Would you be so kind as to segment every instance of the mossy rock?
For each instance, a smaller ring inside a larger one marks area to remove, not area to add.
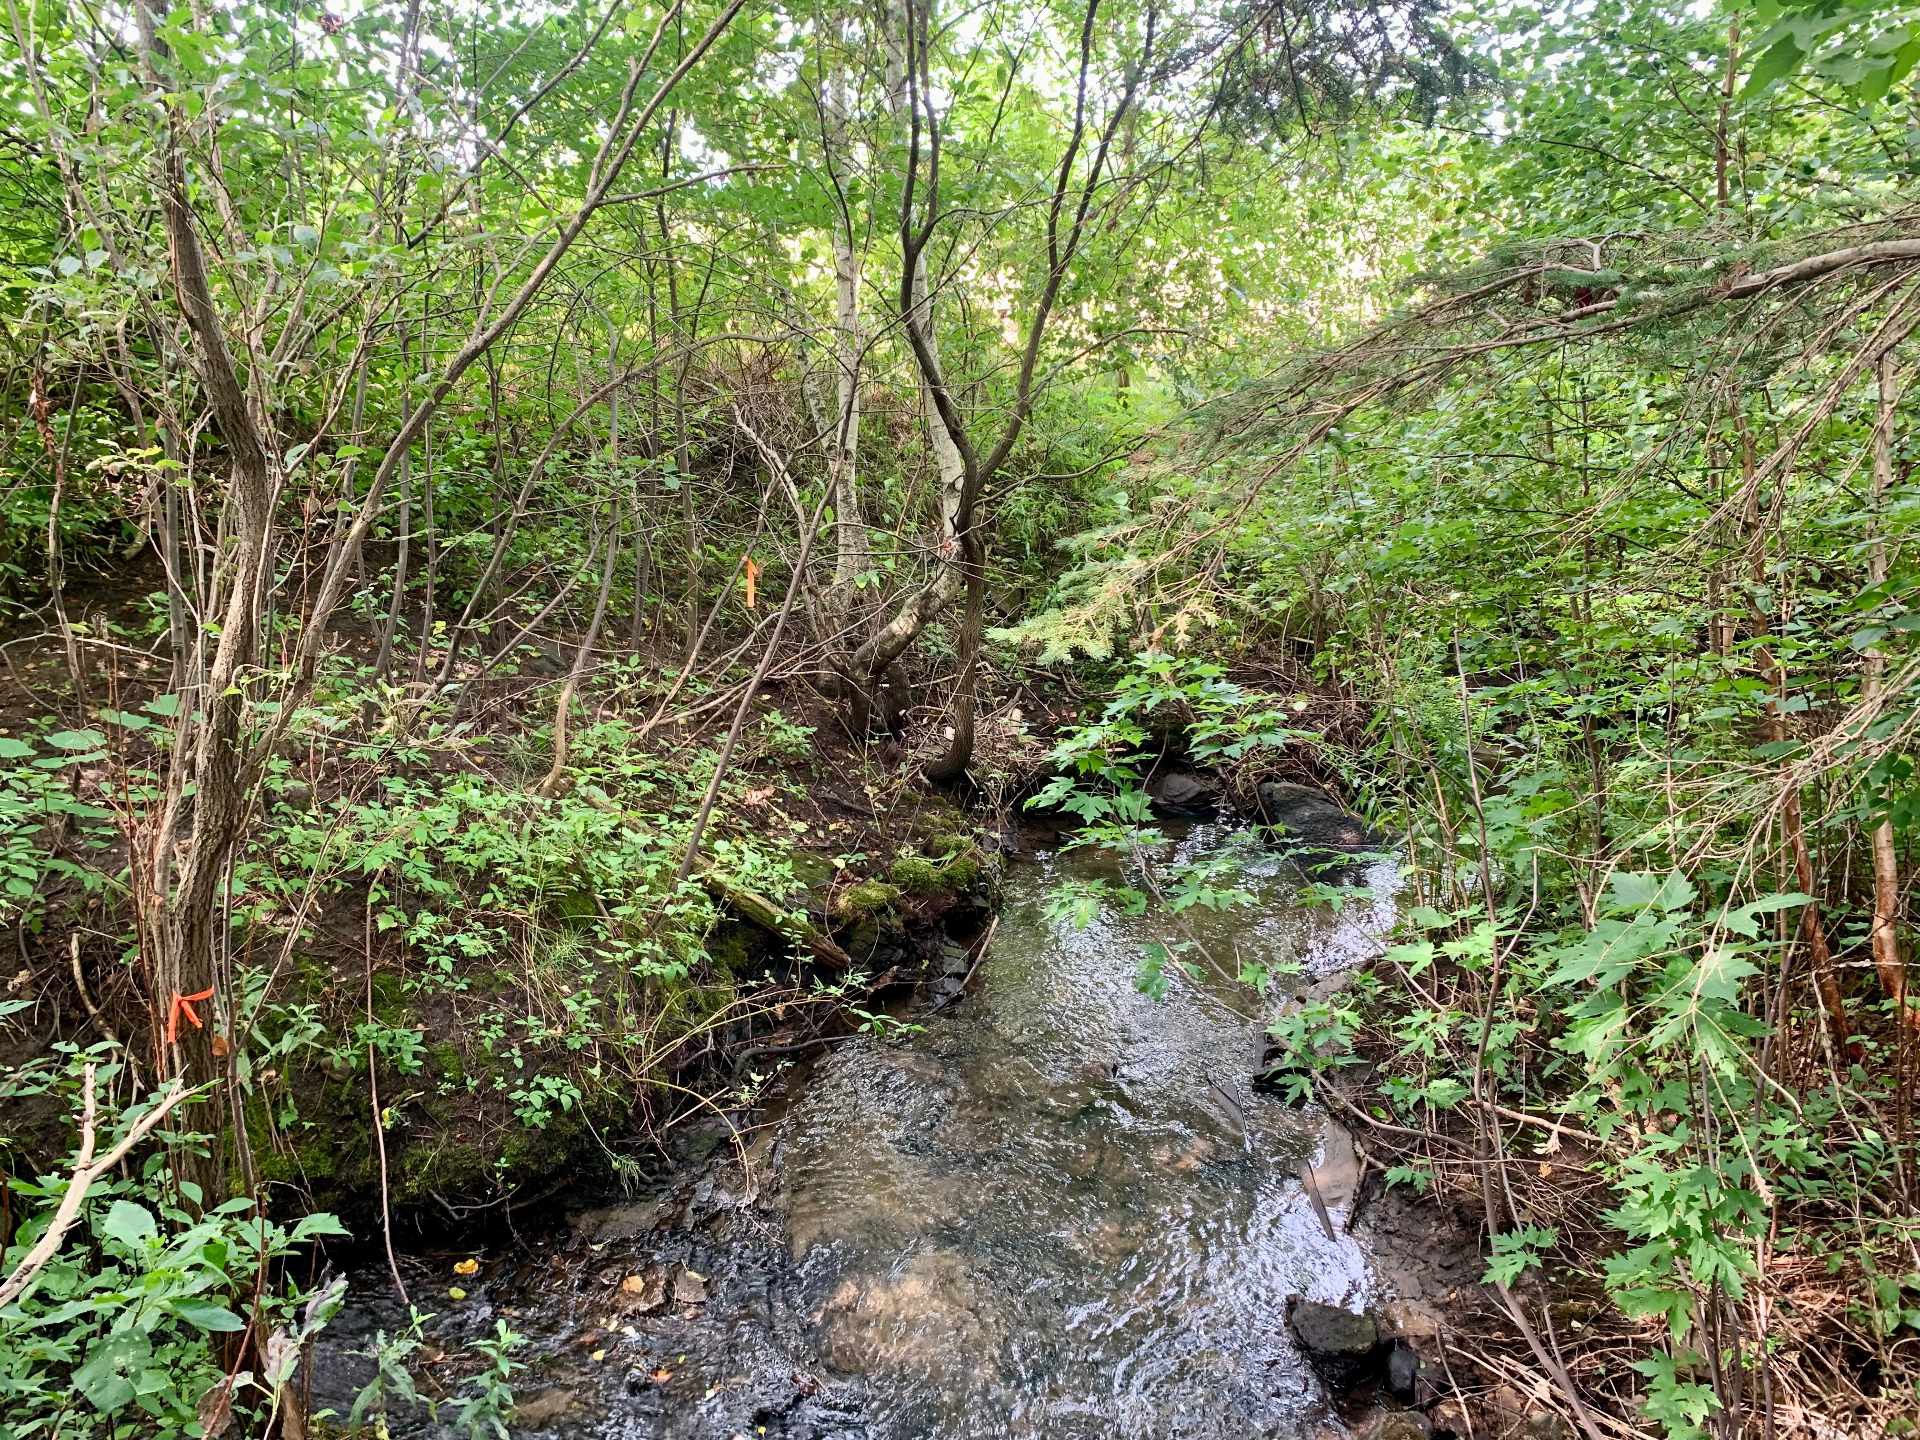
[[[787,857],[790,868],[796,880],[810,892],[822,891],[831,884],[838,872],[831,860],[826,856],[807,851],[794,851]]]
[[[599,915],[600,911],[597,897],[591,890],[581,889],[561,894],[550,903],[554,917],[565,922],[590,921]]]
[[[923,896],[941,893],[951,888],[942,862],[917,855],[902,855],[894,861],[888,872],[888,879],[901,890],[911,894]]]
[[[977,852],[969,844],[940,858],[909,854],[898,857],[889,870],[889,879],[905,892],[920,896],[952,895],[968,891],[979,882],[982,872],[981,860]]]
[[[924,848],[927,854],[937,859],[947,859],[965,854],[973,849],[973,836],[963,832],[942,832],[932,835],[926,842]]]
[[[944,872],[949,888],[957,892],[970,890],[979,882],[982,872],[982,865],[977,853],[970,851],[953,855],[945,863]]]
[[[904,894],[901,886],[881,880],[866,880],[858,883],[841,892],[835,902],[836,913],[844,919],[862,919],[896,907]]]
[[[898,947],[904,940],[906,933],[904,921],[897,911],[890,908],[859,918],[841,936],[843,947],[856,963],[868,963],[880,949]]]

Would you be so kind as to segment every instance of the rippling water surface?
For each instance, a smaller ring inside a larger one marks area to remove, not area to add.
[[[1044,897],[1060,878],[1114,876],[1111,859],[1072,852],[1013,867],[1002,919],[970,993],[902,1041],[854,1041],[825,1058],[793,1094],[748,1195],[723,1196],[718,1222],[639,1231],[500,1262],[460,1323],[471,1329],[505,1312],[540,1362],[518,1389],[536,1400],[518,1433],[583,1437],[770,1435],[975,1440],[1004,1437],[1285,1437],[1311,1435],[1326,1418],[1322,1397],[1283,1326],[1287,1295],[1360,1303],[1372,1295],[1368,1257],[1352,1238],[1329,1239],[1302,1192],[1299,1171],[1326,1143],[1318,1120],[1248,1090],[1261,1039],[1249,991],[1228,982],[1180,977],[1161,1001],[1134,986],[1142,942],[1172,936],[1160,921],[1107,917],[1080,931],[1048,918]],[[1339,914],[1298,904],[1290,870],[1264,858],[1253,864],[1257,906],[1194,918],[1190,932],[1228,970],[1247,960],[1298,967],[1300,984],[1366,958],[1392,917],[1383,866]],[[708,1289],[704,1301],[622,1316],[615,1280],[651,1266],[694,1270]],[[1190,855],[1230,842],[1203,826],[1181,843]]]

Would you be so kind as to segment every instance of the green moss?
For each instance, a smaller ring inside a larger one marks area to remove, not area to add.
[[[854,885],[842,892],[836,901],[835,907],[838,914],[847,919],[858,919],[874,915],[897,905],[902,895],[902,887],[879,880],[867,880]]]
[[[936,858],[945,859],[963,854],[974,848],[971,835],[961,832],[942,832],[931,835],[925,844],[926,853]]]
[[[940,862],[916,855],[903,855],[895,860],[888,873],[889,879],[902,890],[915,895],[929,895],[939,893],[949,888],[946,882],[944,866]]]
[[[838,872],[830,860],[824,856],[806,851],[794,851],[787,857],[790,868],[795,878],[809,891],[823,890],[830,884]]]
[[[704,941],[704,948],[710,963],[717,973],[729,977],[752,972],[754,956],[754,941],[757,937],[752,927],[741,923],[722,923],[714,928]]]
[[[554,909],[559,919],[571,922],[591,920],[599,916],[600,910],[593,892],[589,890],[578,890],[561,895],[554,902]]]
[[[921,855],[906,854],[897,858],[889,870],[889,879],[903,890],[921,896],[955,894],[969,889],[979,881],[981,874],[981,859],[969,844],[950,852],[942,858],[936,859]]]
[[[297,1187],[311,1192],[318,1208],[351,1211],[356,1193],[376,1182],[377,1174],[364,1076],[350,1073],[334,1075],[318,1070],[296,1076],[288,1091],[294,1098],[295,1114],[269,1115],[270,1096],[255,1093],[245,1107],[245,1121],[256,1174],[268,1186]]]
[[[411,998],[407,992],[405,978],[397,969],[376,969],[371,978],[373,1011],[375,1019],[388,1024],[403,1027],[413,1024],[415,1018],[412,1013]]]
[[[466,1074],[465,1061],[458,1047],[448,1041],[442,1041],[427,1047],[428,1069],[430,1074],[456,1088],[463,1084]]]
[[[981,874],[981,863],[977,855],[970,852],[953,855],[946,863],[945,872],[950,888],[956,891],[970,890],[978,881]]]

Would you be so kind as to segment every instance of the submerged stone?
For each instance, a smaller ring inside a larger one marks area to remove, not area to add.
[[[1383,1355],[1383,1339],[1377,1319],[1370,1313],[1354,1312],[1335,1305],[1293,1297],[1288,1301],[1287,1321],[1308,1361],[1336,1394],[1348,1391],[1374,1377]]]
[[[705,1276],[691,1269],[683,1268],[675,1274],[672,1285],[672,1293],[675,1303],[685,1305],[702,1305],[708,1297],[708,1284]]]
[[[1380,840],[1365,824],[1325,791],[1299,783],[1267,782],[1259,785],[1258,794],[1262,819],[1282,833],[1282,839],[1302,849],[1351,855],[1378,848]]]
[[[1362,1440],[1428,1440],[1432,1433],[1432,1426],[1425,1416],[1416,1411],[1395,1411],[1380,1415],[1362,1431]]]

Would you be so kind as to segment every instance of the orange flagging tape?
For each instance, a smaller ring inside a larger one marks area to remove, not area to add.
[[[176,992],[171,1003],[166,1038],[168,1046],[178,1042],[178,1022],[183,1013],[195,1029],[205,1028],[201,1019],[193,1007],[194,1003],[210,1000],[214,994],[214,989],[210,987],[196,994],[186,995]]]

